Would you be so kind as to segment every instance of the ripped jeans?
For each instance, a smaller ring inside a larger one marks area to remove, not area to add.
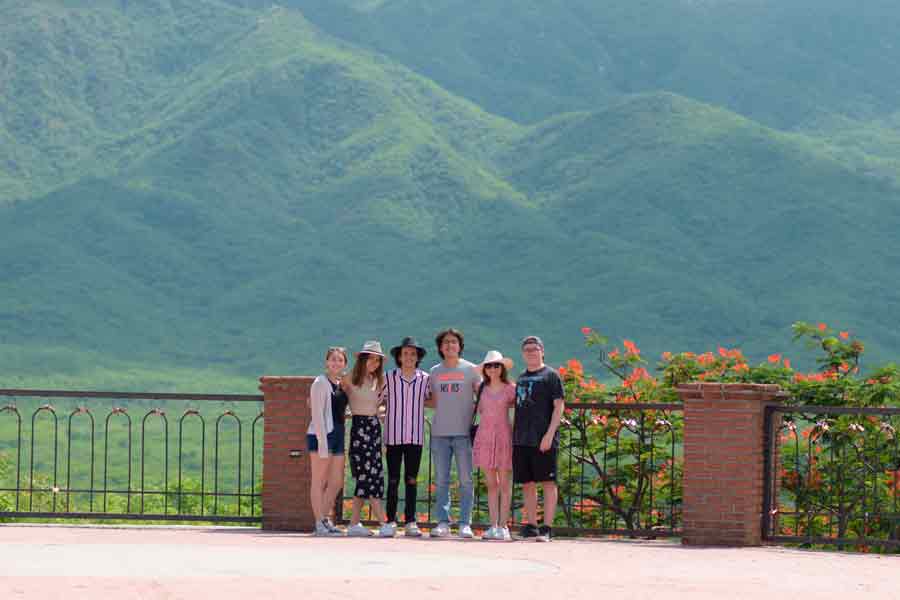
[[[388,477],[386,513],[388,522],[396,522],[396,515],[398,503],[398,490],[400,481],[401,465],[403,466],[405,486],[404,515],[406,523],[412,523],[416,521],[417,478],[423,449],[422,445],[412,444],[386,445],[386,453]]]

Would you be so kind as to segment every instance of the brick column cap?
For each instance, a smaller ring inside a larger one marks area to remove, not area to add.
[[[277,388],[283,390],[297,389],[309,386],[315,380],[315,376],[263,376],[259,378],[260,384],[259,389],[264,392]]]
[[[768,402],[779,402],[791,396],[776,384],[730,383],[712,382],[692,382],[677,385],[676,390],[682,401],[689,399],[700,399],[711,400],[726,396],[733,400],[758,400]]]
[[[691,382],[677,385],[677,390],[692,391],[719,390],[725,388],[730,391],[738,391],[757,392],[767,394],[773,394],[781,392],[781,387],[776,384],[733,383],[721,382]]]

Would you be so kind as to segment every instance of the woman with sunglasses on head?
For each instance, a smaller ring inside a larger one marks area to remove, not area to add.
[[[342,381],[342,387],[347,393],[352,416],[349,455],[352,475],[356,482],[352,505],[351,524],[346,533],[353,537],[369,537],[375,534],[360,523],[363,502],[368,500],[373,516],[383,524],[378,534],[382,537],[393,537],[394,530],[388,526],[381,503],[384,493],[384,482],[382,458],[382,429],[378,414],[382,390],[385,384],[383,368],[384,355],[378,341],[366,341],[357,356],[351,375]]]
[[[312,508],[316,522],[314,532],[316,536],[344,535],[342,531],[334,526],[328,515],[343,484],[344,472],[344,419],[348,400],[346,395],[339,385],[341,375],[348,363],[346,349],[339,347],[332,347],[327,350],[325,358],[325,372],[314,380],[310,393],[311,420],[307,434],[307,444],[311,467],[311,486],[310,493]]]
[[[491,527],[484,533],[482,539],[508,541],[512,540],[508,527],[512,489],[512,430],[509,411],[515,404],[515,385],[509,381],[508,372],[514,363],[497,351],[488,352],[479,368],[484,379],[478,392],[477,408],[479,422],[473,446],[473,465],[482,470],[486,480]]]

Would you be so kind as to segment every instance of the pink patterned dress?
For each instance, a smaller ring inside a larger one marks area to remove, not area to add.
[[[515,403],[515,385],[509,384],[497,393],[485,386],[482,392],[478,407],[479,425],[473,446],[473,463],[476,468],[506,470],[512,470],[512,429],[509,416],[509,410]]]

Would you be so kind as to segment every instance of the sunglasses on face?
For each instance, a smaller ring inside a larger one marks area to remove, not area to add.
[[[501,368],[502,366],[501,364],[497,363],[491,363],[485,365],[485,369]]]

